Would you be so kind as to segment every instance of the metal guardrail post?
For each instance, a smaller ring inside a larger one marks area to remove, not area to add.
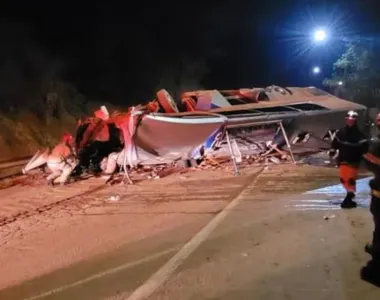
[[[237,165],[236,158],[231,144],[227,128],[226,131],[226,137],[232,160],[234,168],[234,174],[235,176],[239,175],[239,171]]]
[[[280,127],[281,129],[287,145],[288,146],[291,157],[295,165],[296,163],[296,161],[293,154],[292,150],[287,134],[283,125],[282,120],[280,123],[279,121]]]

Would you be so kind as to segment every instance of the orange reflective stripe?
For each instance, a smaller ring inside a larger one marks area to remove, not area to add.
[[[354,166],[346,164],[341,164],[339,167],[339,171],[341,180],[344,187],[347,191],[354,192],[356,191],[356,181],[358,172],[358,168]]]
[[[370,153],[367,153],[363,155],[365,159],[372,163],[380,166],[380,158],[377,157]]]

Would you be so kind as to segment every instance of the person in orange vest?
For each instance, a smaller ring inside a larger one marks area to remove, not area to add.
[[[346,116],[345,120],[346,126],[338,131],[333,140],[329,154],[332,159],[338,152],[337,161],[338,167],[339,165],[340,180],[347,192],[346,196],[341,204],[341,208],[347,209],[357,207],[357,203],[353,201],[356,191],[356,182],[359,166],[362,160],[363,156],[368,150],[369,142],[365,134],[360,131],[357,124],[358,113],[354,111],[349,111]]]
[[[371,191],[371,196],[370,211],[373,217],[374,223],[374,229],[372,243],[373,244],[365,246],[365,251],[371,255],[372,255],[372,259],[361,270],[361,278],[366,281],[378,286],[380,286],[380,136],[379,134],[372,144],[368,153],[364,154],[365,163],[370,171],[374,174],[374,178],[369,183]],[[376,120],[376,126],[380,132],[380,114],[378,114]]]
[[[54,185],[56,179],[62,186],[66,183],[71,173],[76,165],[76,160],[75,153],[73,149],[73,137],[69,133],[65,133],[62,138],[61,142],[53,149],[47,160],[47,166],[52,172],[47,178],[48,185]]]

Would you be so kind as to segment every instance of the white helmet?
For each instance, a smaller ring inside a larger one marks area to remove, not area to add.
[[[346,116],[346,118],[351,119],[357,119],[358,115],[358,113],[352,110],[348,112]]]

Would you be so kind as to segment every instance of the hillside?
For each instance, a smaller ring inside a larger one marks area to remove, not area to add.
[[[42,117],[36,113],[28,109],[21,109],[17,112],[0,112],[0,161],[4,161],[32,155],[40,148],[50,147],[55,145],[65,131],[75,134],[75,123],[77,118],[83,115],[92,115],[95,109],[98,109],[100,105],[106,105],[110,111],[117,108],[110,104],[90,102],[78,109],[73,109],[63,108],[58,117],[49,115]]]

